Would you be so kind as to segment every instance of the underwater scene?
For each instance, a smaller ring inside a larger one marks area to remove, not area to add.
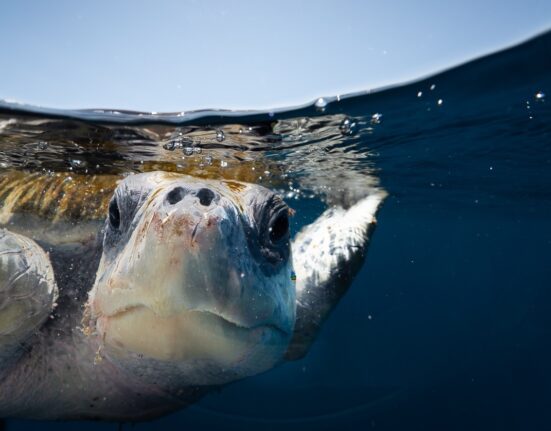
[[[323,97],[301,107],[260,111],[205,111],[154,113],[108,110],[56,110],[0,101],[0,283],[0,328],[0,411],[4,429],[111,429],[330,430],[334,429],[415,430],[548,429],[551,415],[551,33],[547,32],[526,42],[414,82],[373,91]]]

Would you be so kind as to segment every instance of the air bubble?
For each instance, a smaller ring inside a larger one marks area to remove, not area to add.
[[[175,150],[177,146],[175,141],[170,141],[163,144],[163,148],[166,150],[170,151],[174,151]]]
[[[417,96],[418,98],[422,97],[423,93],[422,91],[418,91]]]
[[[196,147],[192,150],[197,154],[201,154],[202,152],[202,148],[200,147]]]
[[[430,90],[433,91],[436,87],[435,83],[434,85],[433,83],[430,87]]]
[[[438,99],[437,103],[439,107],[440,106],[443,104],[443,100],[442,99]]]
[[[543,101],[545,98],[545,93],[542,91],[538,91],[535,95],[535,99],[539,101]]]
[[[69,162],[72,168],[81,168],[86,166],[87,164],[84,160],[76,159],[71,159]]]
[[[204,157],[204,162],[205,164],[210,166],[211,164],[212,166],[213,160],[212,156],[208,155]]]
[[[192,156],[194,151],[192,147],[185,147],[183,150],[183,151],[186,156]]]
[[[382,116],[382,114],[378,113],[376,113],[372,115],[371,120],[371,124],[380,124]]]
[[[315,105],[316,109],[320,111],[324,111],[327,105],[327,101],[323,98],[318,98],[315,103]]]
[[[340,131],[342,135],[349,136],[353,135],[356,131],[356,128],[357,124],[355,120],[352,120],[348,118],[345,118],[341,123],[339,127]]]
[[[225,135],[223,131],[221,130],[217,130],[216,135],[216,140],[219,142],[223,142],[225,138]]]
[[[228,163],[226,161],[222,160],[220,161],[220,165],[223,169],[224,168],[228,166]]]
[[[39,141],[37,144],[38,149],[41,150],[46,150],[48,147],[48,143],[45,141]]]

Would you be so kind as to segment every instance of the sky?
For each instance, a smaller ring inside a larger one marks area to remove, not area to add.
[[[466,0],[304,1],[185,1],[167,0],[145,1],[5,1],[0,4],[0,99],[57,108],[104,108],[167,112],[209,108],[242,109],[267,109],[302,104],[321,96],[329,96],[377,88],[418,78],[521,41],[551,28],[551,0]]]

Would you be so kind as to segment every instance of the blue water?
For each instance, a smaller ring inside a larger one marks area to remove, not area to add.
[[[379,223],[365,264],[354,284],[325,325],[320,336],[306,358],[231,385],[188,409],[152,422],[134,425],[134,429],[314,430],[321,429],[428,430],[509,430],[548,429],[551,422],[551,137],[551,33],[546,33],[521,45],[413,83],[373,92],[329,98],[295,109],[266,112],[197,112],[180,116],[88,111],[54,111],[4,103],[0,105],[0,119],[60,119],[56,126],[11,124],[0,135],[2,166],[30,169],[73,170],[139,170],[141,164],[160,159],[177,165],[175,157],[187,147],[170,149],[175,130],[196,139],[202,132],[207,138],[188,144],[219,161],[238,163],[264,157],[283,169],[285,181],[305,183],[303,193],[289,195],[297,214],[295,229],[319,215],[324,201],[349,200],[362,193],[362,185],[374,176],[390,194],[378,217]],[[6,429],[74,429],[76,423],[42,423],[10,419]],[[80,423],[78,429],[116,429],[118,424]],[[222,143],[208,135],[226,127],[228,131]],[[37,149],[37,142],[48,142],[51,152]],[[318,187],[333,183],[332,191]]]

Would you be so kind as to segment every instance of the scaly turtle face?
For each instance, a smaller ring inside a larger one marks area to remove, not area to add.
[[[280,360],[289,342],[295,321],[295,292],[291,272],[288,207],[277,195],[262,187],[246,183],[210,181],[171,173],[154,172],[127,177],[119,184],[109,205],[109,214],[104,233],[103,254],[88,305],[94,328],[102,341],[102,354],[115,363],[151,381],[171,386],[220,384],[267,370]]]

